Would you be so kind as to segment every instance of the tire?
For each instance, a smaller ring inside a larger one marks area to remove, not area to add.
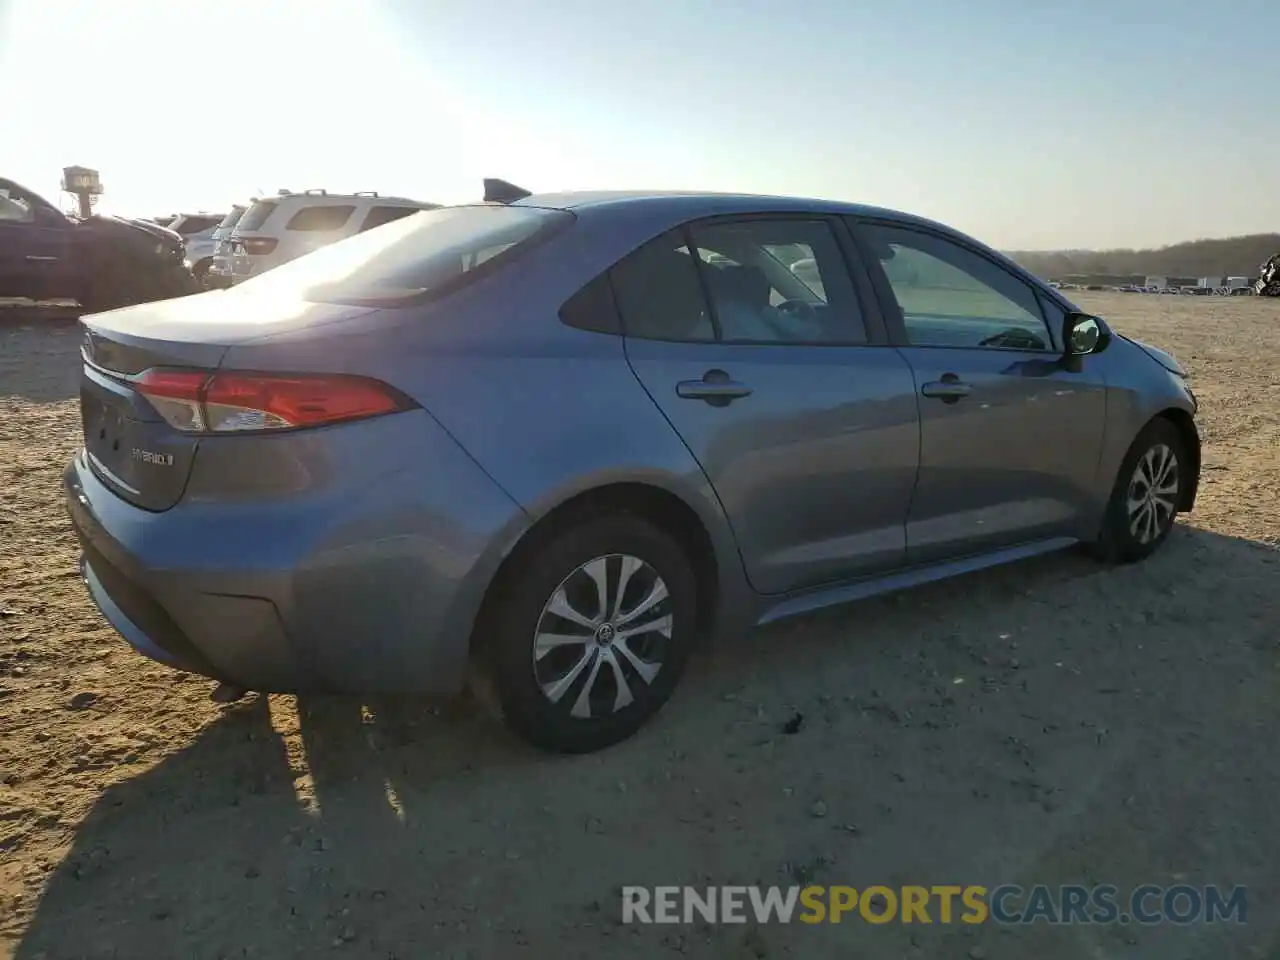
[[[667,701],[681,676],[695,639],[697,588],[691,563],[678,543],[647,520],[619,512],[584,519],[541,546],[502,580],[500,599],[485,620],[482,638],[486,679],[503,722],[517,735],[540,749],[562,753],[584,753],[606,748],[635,734]],[[603,574],[606,584],[606,610],[601,610],[595,577]],[[638,624],[668,629],[634,631]],[[625,583],[621,598],[617,597],[619,581]]]
[[[1123,460],[1106,511],[1100,536],[1094,547],[1094,554],[1107,562],[1130,563],[1145,559],[1163,544],[1173,529],[1187,479],[1188,458],[1178,429],[1169,420],[1159,417],[1147,425],[1137,437]],[[1154,471],[1158,482],[1156,491],[1148,499],[1149,477]],[[1130,508],[1131,501],[1140,501],[1148,505]]]
[[[212,258],[205,258],[192,265],[191,272],[193,277],[202,290],[205,288],[205,281],[212,262]]]

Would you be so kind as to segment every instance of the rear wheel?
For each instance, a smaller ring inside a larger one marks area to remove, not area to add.
[[[604,748],[633,735],[669,698],[685,666],[696,630],[696,580],[688,559],[673,539],[647,521],[627,514],[612,514],[586,520],[555,537],[522,562],[504,582],[500,606],[487,617],[482,638],[492,692],[506,724],[520,737],[545,750],[580,754]]]
[[[1108,506],[1101,536],[1095,550],[1104,559],[1125,563],[1143,559],[1155,551],[1172,531],[1182,498],[1183,486],[1187,480],[1187,459],[1179,430],[1167,419],[1159,418],[1150,423],[1137,437],[1123,461]]]

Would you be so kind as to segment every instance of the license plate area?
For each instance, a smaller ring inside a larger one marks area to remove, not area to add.
[[[133,421],[119,405],[98,395],[86,392],[82,397],[82,418],[84,426],[86,449],[99,464],[108,470],[117,478],[123,480],[132,472],[130,468],[137,446],[133,435],[142,424]]]
[[[140,506],[160,510],[173,506],[182,494],[198,443],[196,439],[174,430],[127,384],[112,381],[93,372],[82,379],[81,410],[86,455],[92,470],[120,495]]]

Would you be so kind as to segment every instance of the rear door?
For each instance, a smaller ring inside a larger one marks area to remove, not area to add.
[[[843,580],[902,564],[905,553],[905,520],[917,465],[919,436],[914,386],[909,366],[887,343],[874,311],[863,310],[870,293],[864,275],[848,272],[840,223],[822,217],[800,216],[720,219],[702,222],[654,239],[610,270],[632,369],[701,465],[727,511],[752,585],[763,594],[775,594]],[[792,265],[807,258],[815,263],[793,272]]]
[[[1064,310],[1049,297],[982,251],[944,234],[891,222],[864,220],[852,225],[863,246],[889,329],[913,371],[919,396],[921,427],[920,473],[907,524],[908,557],[913,564],[945,560],[1049,538],[1083,536],[1085,519],[1093,514],[1092,490],[1101,450],[1105,420],[1105,385],[1097,365],[1087,356],[1076,370],[1063,363],[1059,341]]]

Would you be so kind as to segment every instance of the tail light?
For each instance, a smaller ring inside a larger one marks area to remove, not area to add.
[[[278,239],[273,237],[247,237],[237,240],[247,254],[254,255],[266,255],[275,250],[278,244]]]
[[[417,405],[389,386],[371,378],[343,375],[277,374],[150,369],[139,375],[133,383],[172,427],[185,432],[208,433],[291,430],[328,425],[379,416],[409,409]]]

